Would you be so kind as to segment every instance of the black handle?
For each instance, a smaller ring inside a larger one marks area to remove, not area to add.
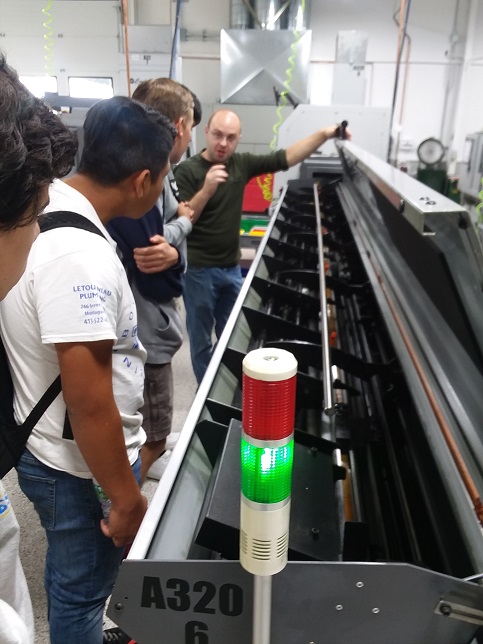
[[[348,121],[344,120],[338,125],[338,126],[336,130],[336,138],[342,139],[346,139],[346,129],[348,125]]]

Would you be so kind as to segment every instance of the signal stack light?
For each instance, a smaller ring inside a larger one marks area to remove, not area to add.
[[[263,348],[249,352],[243,361],[242,404],[240,552],[240,564],[251,574],[262,576],[274,575],[282,570],[287,562],[289,530],[291,486],[294,446],[294,425],[297,361],[290,352],[280,349]]]

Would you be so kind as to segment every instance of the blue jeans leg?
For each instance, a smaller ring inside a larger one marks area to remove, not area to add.
[[[213,354],[212,334],[214,329],[218,339],[222,332],[240,290],[243,280],[239,266],[224,268],[205,268],[194,266],[188,266],[185,283],[184,294],[184,299],[186,311],[186,323],[190,344],[191,360],[196,379],[199,385],[203,377]]]
[[[100,526],[102,511],[90,479],[82,479],[48,467],[35,458],[28,450],[24,450],[17,468],[20,487],[34,505],[47,535],[47,551],[44,582],[48,600],[48,612],[51,644],[102,644],[103,617],[104,605],[112,590],[123,554],[123,548],[116,548],[111,540],[103,535]],[[140,458],[132,468],[139,480]]]
[[[184,300],[186,312],[186,323],[190,344],[190,351],[193,370],[198,384],[201,382],[212,355],[212,331],[214,323],[214,309],[216,296],[212,279],[212,269],[193,266],[188,266],[186,274],[184,292]]]
[[[214,314],[215,320],[215,330],[216,338],[219,339],[230,315],[243,283],[243,278],[239,265],[234,267],[214,269],[216,270],[214,277],[215,283],[215,290],[217,295]]]

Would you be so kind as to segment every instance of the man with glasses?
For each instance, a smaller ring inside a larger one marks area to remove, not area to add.
[[[192,365],[198,384],[202,381],[213,351],[212,334],[214,328],[217,339],[219,339],[242,284],[239,243],[242,205],[245,186],[250,179],[263,173],[283,171],[301,162],[328,140],[338,135],[340,128],[336,125],[321,129],[288,147],[268,154],[235,153],[241,137],[241,123],[237,114],[229,110],[221,109],[212,114],[205,129],[206,148],[179,165],[175,170],[175,175],[182,200],[188,201],[194,212],[193,220],[196,224],[187,239],[188,261],[184,294],[187,327],[190,343]],[[350,139],[350,133],[346,130],[346,137]]]

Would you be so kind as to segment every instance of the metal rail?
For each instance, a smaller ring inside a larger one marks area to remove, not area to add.
[[[324,413],[329,417],[335,413],[333,402],[333,397],[330,356],[329,336],[327,314],[327,301],[325,271],[324,250],[322,226],[320,207],[317,184],[314,184],[313,188],[315,208],[317,232],[319,263],[320,308],[322,359],[323,383],[324,391]]]

